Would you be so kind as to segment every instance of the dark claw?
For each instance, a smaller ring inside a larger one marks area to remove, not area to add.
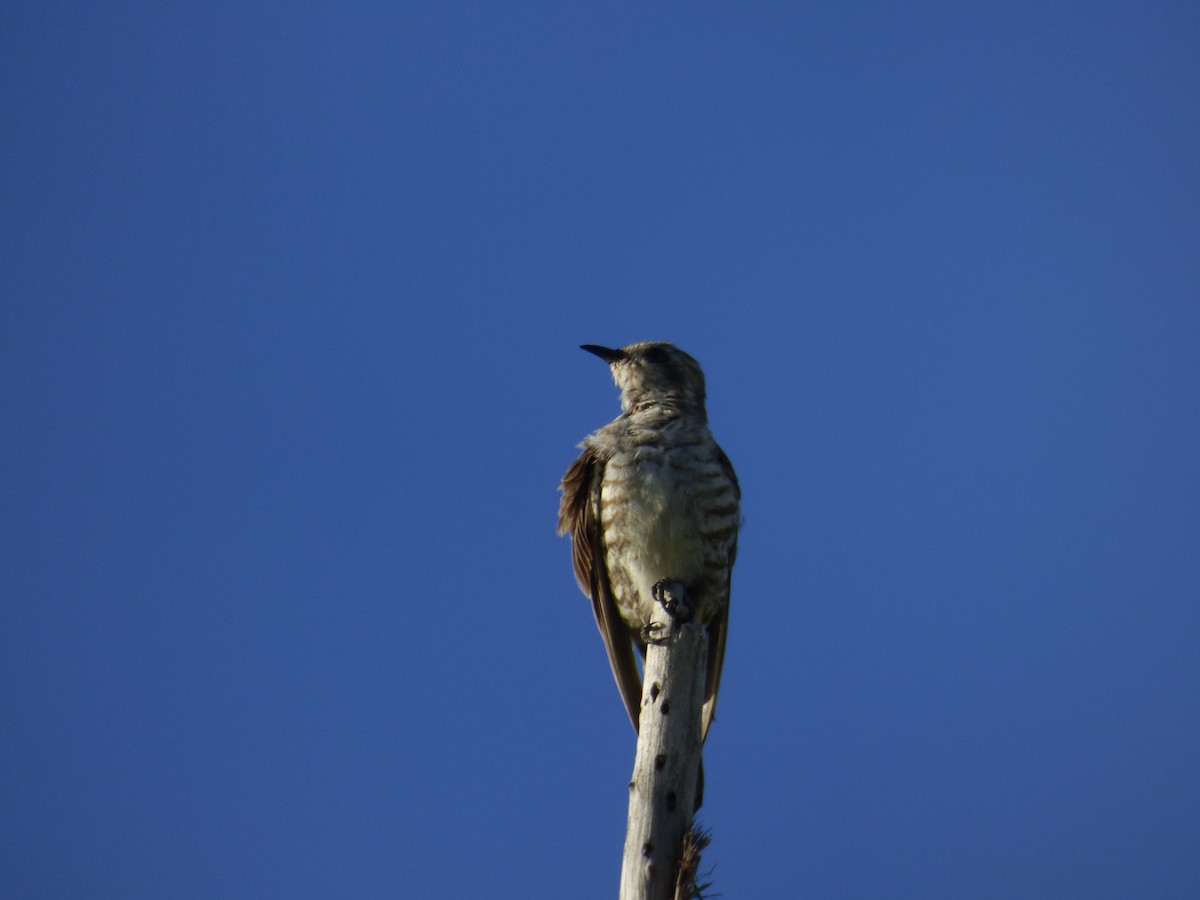
[[[693,612],[686,598],[686,588],[682,583],[666,579],[661,579],[652,586],[652,596],[672,618],[679,622],[686,622],[691,620]]]
[[[640,635],[642,642],[648,645],[664,644],[668,638],[668,629],[661,625],[654,623],[647,623],[640,629]]]

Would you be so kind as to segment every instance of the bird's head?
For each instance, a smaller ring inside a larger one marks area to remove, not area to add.
[[[697,361],[687,353],[667,342],[639,342],[617,349],[612,349],[596,345],[582,345],[582,349],[592,353],[609,363],[614,380],[621,392],[622,409],[627,411],[659,404],[674,405],[682,411],[705,419],[705,383],[703,373]]]

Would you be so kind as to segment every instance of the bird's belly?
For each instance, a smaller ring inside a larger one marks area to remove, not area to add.
[[[664,578],[692,585],[702,576],[705,564],[705,545],[695,516],[690,507],[688,486],[668,465],[642,465],[615,468],[616,477],[604,481],[601,502],[608,541],[607,562],[615,581],[625,581],[637,596],[637,604],[644,612],[650,601],[650,587]]]

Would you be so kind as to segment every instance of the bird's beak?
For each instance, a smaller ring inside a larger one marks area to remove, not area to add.
[[[625,358],[624,353],[618,349],[612,349],[597,345],[581,345],[581,349],[591,353],[611,364],[621,360]]]

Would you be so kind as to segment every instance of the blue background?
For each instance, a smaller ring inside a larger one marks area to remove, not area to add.
[[[1200,885],[1200,12],[1192,3],[414,3],[10,4],[2,29],[0,433],[0,894],[14,898],[614,896],[634,741],[555,521],[558,482],[582,437],[618,412],[608,372],[576,345],[672,339],[706,366],[713,428],[741,475],[745,515],[720,713],[706,748],[710,875],[724,897],[1105,898],[1198,896]]]

